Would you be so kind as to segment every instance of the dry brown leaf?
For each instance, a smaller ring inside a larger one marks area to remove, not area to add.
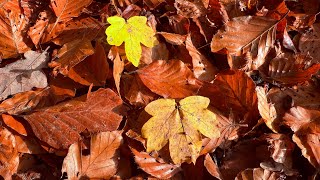
[[[3,58],[9,58],[16,57],[20,54],[18,53],[24,53],[31,49],[28,45],[29,43],[25,41],[26,36],[27,32],[26,28],[27,28],[29,22],[28,21],[24,15],[16,13],[12,11],[12,12],[4,14],[0,13],[0,25],[1,29],[0,34],[0,57]]]
[[[200,80],[205,81],[211,82],[214,78],[215,80],[215,76],[218,72],[218,69],[214,66],[211,63],[205,56],[201,54],[193,44],[190,33],[187,37],[186,42],[186,48],[189,52],[190,56],[192,57],[193,69],[193,73],[196,78]]]
[[[260,72],[262,72],[261,75],[267,81],[271,82],[276,81],[285,85],[290,85],[299,83],[304,82],[310,79],[312,75],[316,74],[320,69],[320,63],[316,64],[312,64],[312,59],[310,62],[310,56],[307,54],[300,54],[284,53],[280,52],[278,55],[269,62],[262,66],[269,66],[265,69],[269,69],[267,71],[262,67]]]
[[[52,0],[51,3],[51,7],[57,17],[57,18],[56,22],[67,21],[71,20],[71,18],[79,16],[83,9],[91,4],[92,0],[85,0],[81,1],[73,0]]]
[[[27,131],[23,124],[18,120],[12,116],[10,115],[2,114],[2,119],[5,125],[9,127],[21,135],[25,136],[29,135],[27,133]]]
[[[36,22],[33,26],[29,28],[28,34],[32,41],[36,46],[38,45],[40,41],[43,36],[49,36],[46,34],[46,30],[48,27],[49,23],[53,24],[54,23],[54,19],[52,17],[53,15],[51,11],[46,10],[40,13],[39,14],[38,18]]]
[[[122,58],[120,56],[118,52],[117,52],[115,57],[114,60],[113,75],[115,82],[116,87],[119,95],[120,95],[120,82],[121,78],[124,68],[124,62]]]
[[[155,8],[160,4],[166,1],[164,0],[145,0],[143,1],[151,10]]]
[[[275,172],[267,170],[260,168],[256,168],[252,169],[247,169],[238,173],[235,179],[236,180],[262,180],[260,179],[267,180],[273,180],[280,179],[282,176],[283,175],[279,172]]]
[[[177,10],[177,12],[178,14],[183,16],[187,18],[198,18],[203,15],[206,14],[206,9],[204,6],[203,2],[200,0],[191,1],[181,0],[175,0],[175,1],[174,5]]]
[[[45,67],[48,60],[48,53],[45,51],[40,53],[33,51],[27,51],[24,55],[26,59],[22,59],[8,65],[3,68],[0,68],[0,100],[7,98],[7,96],[26,91],[30,90],[34,87],[43,88],[47,86],[47,76],[43,73],[41,69]]]
[[[313,63],[320,63],[320,57],[318,52],[320,51],[320,46],[319,42],[320,34],[320,23],[317,23],[313,24],[313,32],[306,33],[301,35],[299,42],[299,50],[304,54],[310,54],[313,59],[312,60]]]
[[[144,67],[137,70],[138,75],[144,84],[153,92],[166,98],[183,98],[188,96],[195,95],[200,88],[201,84],[193,75],[191,71],[184,63],[179,60],[171,60],[167,61],[163,60],[155,61],[149,65]]]
[[[174,45],[184,45],[185,40],[186,42],[186,38],[187,36],[186,35],[174,34],[175,33],[161,32],[157,32],[157,34],[159,34],[163,36],[166,41],[167,42]]]
[[[257,95],[255,89],[255,85],[251,78],[247,76],[244,72],[238,70],[234,71],[227,71],[219,73],[216,77],[212,84],[210,83],[205,83],[199,92],[199,95],[209,97],[211,101],[211,105],[215,107],[227,117],[231,110],[244,122],[250,125],[255,125],[258,118],[258,104]]]
[[[214,177],[220,180],[223,180],[223,178],[219,170],[219,168],[215,163],[210,156],[210,154],[208,154],[205,156],[204,165],[209,173]]]
[[[105,85],[105,82],[108,76],[109,66],[105,52],[105,51],[101,43],[97,42],[95,48],[95,53],[92,55],[88,57],[78,64],[69,70],[68,77],[74,80],[74,81],[84,85],[89,86],[92,84],[95,86],[101,86]]]
[[[19,153],[30,154],[44,154],[48,152],[44,150],[37,139],[33,137],[29,136],[25,137],[25,136],[18,135],[14,135],[16,142],[17,146],[17,150]]]
[[[124,85],[125,97],[130,103],[130,104],[138,106],[145,106],[151,102],[152,101],[156,99],[157,95],[149,90],[142,82],[138,75],[132,75],[134,76],[129,75],[125,75],[123,76],[122,77],[122,81]]]
[[[320,110],[310,110],[297,106],[299,107],[292,107],[289,112],[284,115],[283,120],[284,118],[284,123],[288,126],[295,132],[292,138],[293,140],[298,146],[302,151],[303,156],[308,159],[311,164],[316,168],[320,168],[320,138],[319,140],[320,132]]]
[[[277,112],[277,110],[274,104],[270,102],[270,100],[268,96],[268,93],[266,89],[262,87],[256,87],[256,89],[258,100],[258,106],[259,112],[265,123],[272,131],[276,133],[277,132],[279,131],[279,125],[280,117]]]
[[[100,37],[104,37],[104,31],[105,27],[102,24],[102,23],[93,18],[89,17],[79,17],[65,23],[65,27],[62,29],[57,28],[54,32],[58,34],[58,36],[51,40],[55,43],[55,44],[60,45],[73,41],[75,39],[86,39],[91,41],[92,40],[97,39]]]
[[[0,175],[5,179],[10,179],[13,174],[17,172],[19,163],[19,157],[16,145],[17,146],[15,138],[11,132],[5,128],[4,127],[0,127],[0,142],[1,146],[0,151]]]
[[[118,162],[120,157],[119,156],[118,148],[122,143],[123,140],[121,135],[123,131],[113,131],[109,132],[102,132],[92,136],[90,146],[90,155],[83,155],[81,151],[81,146],[78,142],[71,145],[69,149],[68,153],[64,160],[62,167],[62,173],[66,172],[68,175],[68,179],[79,179],[83,178],[98,179],[110,179],[117,171]]]
[[[156,158],[152,156],[145,152],[139,152],[135,149],[131,148],[131,150],[134,155],[134,157],[135,161],[142,170],[151,175],[157,178],[162,179],[167,179],[172,177],[177,173],[182,170],[180,166],[168,163],[167,163],[162,159],[158,157],[159,158]]]
[[[82,61],[88,56],[94,54],[94,49],[91,44],[91,41],[84,39],[76,39],[63,45],[61,49],[59,50],[57,55],[58,59],[58,60],[53,63],[52,61],[50,66],[50,63],[49,66],[51,67],[55,67],[54,71],[58,71],[60,73],[64,75],[67,75],[69,70],[73,67],[80,63]]]
[[[248,61],[246,67],[249,70],[255,70],[263,64],[266,56],[269,51],[274,45],[276,37],[276,26],[278,21],[270,18],[255,16],[243,16],[234,18],[225,24],[225,26],[221,29],[214,36],[211,43],[211,52],[217,52],[221,50],[226,49],[230,55],[235,56],[239,56],[247,53],[247,56],[249,56]]]
[[[69,145],[77,141],[80,137],[79,133],[80,133],[87,129],[89,132],[110,131],[116,130],[121,122],[122,118],[118,113],[122,112],[122,106],[121,108],[122,100],[110,89],[99,89],[99,90],[90,94],[89,98],[85,100],[86,96],[87,95],[46,108],[40,110],[25,116],[24,117],[32,127],[33,131],[38,138],[56,149],[67,149]]]
[[[26,112],[28,112],[36,108],[40,108],[45,106],[47,105],[51,105],[53,104],[49,101],[52,100],[49,98],[50,90],[49,88],[42,88],[34,90],[20,93],[19,93],[15,95],[11,98],[4,101],[0,104],[0,113],[7,113],[13,115],[17,115]]]

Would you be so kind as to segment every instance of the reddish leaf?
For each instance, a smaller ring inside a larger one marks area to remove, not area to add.
[[[6,58],[17,57],[19,53],[23,53],[31,49],[29,47],[27,42],[25,42],[26,33],[26,29],[29,22],[28,21],[25,17],[24,15],[12,12],[4,14],[0,13],[0,26],[1,30],[0,35],[0,57],[2,58]]]
[[[144,84],[153,92],[166,98],[183,98],[188,96],[195,95],[200,88],[201,84],[197,79],[195,79],[191,71],[187,68],[185,64],[179,60],[172,60],[166,61],[162,60],[158,60],[145,67],[138,70],[138,75]]]
[[[120,56],[118,52],[117,52],[115,57],[114,60],[113,75],[115,82],[116,87],[119,95],[120,95],[120,82],[123,70],[124,70],[124,62]]]
[[[193,73],[194,75],[197,79],[210,82],[211,81],[216,77],[214,76],[218,73],[218,69],[210,63],[210,62],[205,56],[201,54],[193,44],[192,40],[190,35],[188,35],[186,41],[186,47],[189,52],[190,56],[192,57],[193,69]]]
[[[46,31],[49,25],[49,23],[52,24],[54,23],[54,19],[51,17],[53,16],[51,11],[48,11],[46,10],[40,13],[36,22],[33,26],[29,28],[28,34],[32,41],[35,45],[38,45],[42,37],[42,40],[44,35],[44,37],[49,36],[45,33],[49,33]]]
[[[123,117],[117,114],[122,109],[119,109],[122,102],[120,98],[110,89],[99,89],[99,90],[90,94],[89,98],[85,102],[85,96],[61,103],[57,105],[40,110],[25,116],[24,117],[30,124],[36,136],[41,140],[58,149],[66,149],[71,144],[77,141],[80,137],[79,133],[83,132],[86,128],[89,132],[110,131],[117,129]]]
[[[88,56],[94,54],[94,50],[91,44],[91,41],[80,39],[76,39],[71,42],[64,44],[62,48],[58,51],[57,58],[58,56],[57,64],[53,63],[52,64],[48,66],[54,67],[56,71],[57,71],[64,75],[67,75],[69,70],[73,67],[80,63],[82,61]]]
[[[68,154],[64,160],[62,168],[62,172],[66,172],[68,175],[68,179],[79,179],[83,178],[102,179],[108,179],[112,177],[116,172],[119,159],[119,154],[118,149],[122,142],[122,131],[114,131],[110,132],[102,132],[92,136],[90,146],[90,155],[83,155],[81,151],[81,147],[79,143],[72,144],[69,149]]]
[[[51,41],[55,43],[55,44],[62,45],[69,42],[73,41],[75,39],[85,39],[90,40],[90,41],[98,38],[99,37],[104,37],[104,27],[101,22],[98,21],[93,18],[89,17],[78,17],[80,18],[76,18],[71,21],[65,23],[65,28],[61,29],[56,29],[55,32],[59,35]]]
[[[2,147],[0,150],[0,175],[5,179],[10,179],[13,174],[17,172],[19,163],[19,157],[18,152],[16,146],[17,146],[15,138],[12,133],[3,127],[0,127],[0,142]]]
[[[279,172],[274,172],[260,168],[256,168],[252,169],[247,169],[238,173],[235,179],[236,180],[261,180],[259,179],[263,178],[263,180],[271,180],[280,179],[283,175]]]
[[[220,172],[218,167],[214,162],[210,156],[210,154],[208,154],[205,156],[204,165],[209,173],[214,177],[215,177],[220,180],[224,179],[223,178]]]
[[[131,147],[132,153],[133,151],[135,161],[142,170],[153,176],[161,179],[165,179],[173,177],[173,176],[181,170],[180,166],[178,165],[171,164],[164,162],[164,160],[160,158],[156,158],[149,155],[148,153],[144,152],[139,152],[136,150],[132,148]]]
[[[240,115],[240,119],[247,117],[243,121],[254,126],[258,116],[258,112],[257,103],[258,105],[257,96],[255,90],[255,85],[251,78],[248,77],[244,72],[240,71],[227,71],[219,74],[217,76],[213,83],[214,84],[207,83],[201,88],[199,94],[203,96],[209,97],[213,106],[219,110],[224,113],[225,117],[229,115],[230,109],[237,115]]]
[[[159,34],[163,36],[168,43],[175,45],[183,45],[186,40],[186,35],[175,34],[171,33],[163,32],[159,32],[156,34]]]
[[[157,95],[150,91],[142,82],[138,75],[130,76],[131,75],[127,75],[123,76],[123,81],[125,92],[125,97],[130,103],[130,104],[138,106],[145,106],[151,102],[152,101],[156,99]]]
[[[311,164],[316,168],[320,168],[320,142],[319,138],[320,134],[320,110],[309,110],[298,106],[291,108],[289,112],[285,114],[284,119],[284,123],[292,129],[295,133],[293,136],[293,140],[298,146],[302,151],[303,156],[308,159]]]
[[[9,127],[21,135],[26,136],[27,136],[27,131],[22,123],[13,117],[9,115],[3,114],[2,113],[2,118],[4,123]]]
[[[84,8],[91,4],[92,0],[85,0],[81,1],[73,0],[52,0],[51,2],[51,6],[53,10],[57,17],[57,18],[56,22],[67,21],[71,19],[72,17],[76,17],[80,15],[80,14],[83,9]]]
[[[32,91],[28,91],[16,94],[13,98],[8,99],[4,101],[0,104],[0,113],[7,113],[12,115],[16,115],[20,114],[24,112],[28,112],[36,108],[38,108],[42,107],[46,105],[51,105],[52,103],[50,102],[49,95],[50,91],[48,87],[43,89],[39,89]]]
[[[94,54],[88,57],[84,60],[69,70],[68,77],[81,84],[89,86],[91,83],[95,86],[103,86],[108,76],[109,66],[105,52],[103,46],[99,43],[97,41]]]
[[[320,33],[319,35],[320,29],[320,23],[317,23],[313,25],[313,32],[311,33],[306,33],[301,35],[299,42],[299,48],[302,53],[307,54],[307,53],[311,55],[312,58],[313,56],[313,63],[320,63],[319,57],[320,59],[320,57],[318,53],[320,49],[319,47],[319,43]]]

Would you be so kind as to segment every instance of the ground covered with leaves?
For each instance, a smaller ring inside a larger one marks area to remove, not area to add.
[[[320,0],[110,0],[0,0],[0,148],[0,174],[3,179],[197,179],[241,180],[320,179],[320,21],[317,17],[320,7]]]

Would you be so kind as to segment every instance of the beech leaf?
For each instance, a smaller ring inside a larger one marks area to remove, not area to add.
[[[121,17],[116,16],[112,16],[106,20],[111,24],[106,30],[107,40],[110,45],[114,45],[119,46],[125,41],[125,49],[126,55],[128,59],[133,65],[137,67],[139,63],[141,57],[142,49],[140,43],[150,48],[154,46],[155,38],[154,36],[155,34],[152,28],[146,25],[147,18],[143,16],[134,16],[128,19],[127,21]]]
[[[195,163],[197,158],[199,155],[202,143],[201,140],[202,139],[201,134],[202,134],[210,138],[218,137],[220,133],[216,126],[217,124],[216,115],[212,112],[206,109],[211,101],[208,98],[200,96],[189,96],[177,102],[172,99],[159,99],[148,104],[145,108],[146,112],[153,116],[153,117],[144,124],[141,130],[143,137],[147,138],[147,152],[155,150],[159,150],[165,146],[169,142],[170,156],[175,164],[180,164],[184,162],[191,162]]]
[[[47,86],[47,78],[45,74],[41,70],[41,68],[45,67],[48,60],[48,53],[45,51],[40,53],[33,51],[27,51],[24,55],[26,59],[19,60],[4,67],[0,69],[0,101],[6,98],[10,95],[30,90],[34,87],[43,88]]]
[[[86,95],[81,97],[46,108],[40,110],[25,116],[24,117],[30,124],[36,136],[41,140],[47,143],[51,146],[58,149],[66,149],[80,138],[79,133],[83,132],[86,128],[89,132],[108,131],[112,131],[117,129],[123,117],[119,115],[122,102],[115,92],[109,89],[99,89],[99,90],[90,94],[89,98],[85,102]]]
[[[78,142],[71,145],[69,149],[68,153],[64,160],[62,168],[62,173],[65,172],[68,174],[68,179],[80,179],[86,177],[86,178],[95,179],[97,178],[102,179],[108,179],[112,177],[117,171],[117,167],[119,159],[119,154],[118,149],[121,144],[123,140],[121,135],[123,131],[113,131],[111,132],[102,132],[92,136],[90,146],[90,155],[83,155],[81,151],[81,146]]]

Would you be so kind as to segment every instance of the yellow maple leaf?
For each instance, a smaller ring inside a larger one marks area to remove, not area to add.
[[[137,67],[139,63],[141,57],[142,49],[140,43],[148,47],[153,47],[157,39],[154,37],[155,33],[146,23],[147,22],[147,18],[143,16],[134,16],[130,18],[126,21],[121,17],[113,16],[106,19],[111,25],[106,29],[107,41],[110,45],[120,46],[125,41],[125,49],[126,55],[128,59],[133,65]]]
[[[201,149],[202,143],[201,133],[210,138],[219,137],[220,133],[216,125],[217,125],[216,115],[207,109],[210,102],[208,98],[200,96],[190,96],[181,100],[177,103],[174,99],[159,99],[148,104],[145,108],[146,112],[153,116],[143,126],[141,131],[144,138],[147,138],[147,151],[159,150],[165,146],[169,142],[169,149],[171,158],[175,164],[180,164],[184,162],[191,162],[195,163]]]

